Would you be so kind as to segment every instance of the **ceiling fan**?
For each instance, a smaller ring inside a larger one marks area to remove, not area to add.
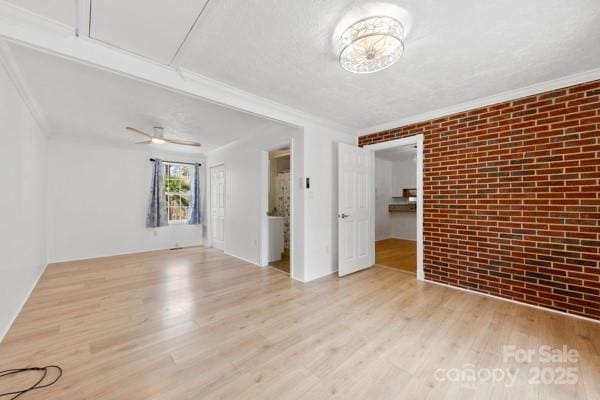
[[[160,144],[169,143],[190,146],[200,147],[202,145],[196,142],[184,140],[166,138],[164,135],[164,127],[153,127],[153,134],[150,134],[138,129],[130,127],[125,127],[128,131],[136,133],[141,134],[149,138],[150,139],[140,142],[136,142],[136,144]]]

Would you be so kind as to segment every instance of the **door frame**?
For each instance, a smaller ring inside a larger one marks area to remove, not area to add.
[[[227,211],[226,202],[227,190],[226,186],[227,184],[227,178],[225,162],[218,162],[209,165],[207,169],[207,178],[208,194],[207,209],[206,213],[208,214],[207,229],[207,246],[214,247],[213,240],[212,232],[213,230],[211,214],[212,210],[212,169],[218,167],[223,167],[225,174],[225,214],[224,218],[226,219]],[[226,234],[225,227],[224,225],[223,239],[223,251],[225,250],[226,238]]]
[[[364,146],[364,147],[374,151],[402,146],[413,145],[417,145],[417,208],[416,212],[417,222],[417,280],[424,281],[424,241],[423,218],[424,214],[423,209],[423,144],[424,136],[422,133],[393,140]],[[375,216],[375,211],[373,207],[373,219]]]
[[[294,138],[289,138],[276,145],[271,146],[261,152],[261,183],[260,188],[261,192],[260,201],[259,229],[260,247],[259,259],[261,267],[266,267],[269,265],[268,258],[268,246],[269,242],[268,231],[268,227],[269,187],[270,176],[269,161],[269,152],[289,146],[290,154],[290,220],[289,225],[290,239],[289,243],[290,249],[290,279],[294,279],[295,266],[294,259],[296,253],[294,244],[297,239],[294,231],[295,211],[295,199],[297,188],[295,182],[295,171],[294,167],[295,147],[295,143]]]

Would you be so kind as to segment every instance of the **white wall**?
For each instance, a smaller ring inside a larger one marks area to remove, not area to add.
[[[337,217],[338,205],[338,143],[357,144],[357,136],[351,135],[321,127],[307,125],[304,130],[304,176],[310,178],[311,188],[304,191],[306,205],[305,216],[305,272],[304,281],[310,281],[337,272],[338,262],[338,221]]]
[[[49,217],[48,254],[50,262],[82,259],[169,248],[177,246],[191,246],[203,244],[202,225],[174,225],[150,229],[145,226],[152,170],[151,156],[169,160],[189,162],[199,162],[203,164],[201,182],[205,182],[204,173],[205,169],[203,156],[165,153],[157,151],[155,146],[111,147],[51,139],[49,143],[48,175]]]
[[[303,216],[304,203],[301,194],[301,187],[298,178],[302,174],[303,164],[303,140],[301,128],[283,127],[281,129],[245,138],[211,152],[207,155],[207,167],[224,162],[226,175],[225,246],[224,251],[228,254],[259,265],[263,264],[261,257],[261,246],[265,244],[263,220],[268,208],[268,182],[262,182],[268,158],[268,151],[294,142],[292,161],[294,171],[296,195],[293,200],[293,213]],[[291,255],[294,265],[294,272],[297,279],[303,280],[303,251],[294,251],[303,247],[303,218],[297,218],[293,220],[291,236],[293,247]],[[270,178],[268,173],[266,179]]]
[[[402,189],[407,188],[416,188],[417,173],[416,172],[416,161],[413,160],[414,154],[409,154],[399,159],[392,162],[392,195],[402,195]],[[416,240],[416,212],[401,212],[399,213],[391,213],[391,237],[412,240]]]
[[[412,212],[404,212],[388,213],[388,205],[391,203],[400,203],[404,201],[391,196],[401,196],[403,188],[416,188],[416,163],[413,159],[413,154],[408,154],[401,156],[393,161],[384,159],[376,158],[375,168],[376,200],[376,211],[375,234],[376,240],[381,240],[389,238],[397,238],[411,240],[416,240],[416,228],[417,224],[416,213]]]
[[[388,206],[392,200],[392,161],[382,159],[375,157],[375,190],[376,194],[375,201],[375,240],[378,241],[392,237],[392,232],[391,215],[388,211]]]
[[[46,140],[12,82],[2,64],[0,62],[0,156],[3,168],[3,179],[0,194],[0,340],[2,339],[25,301],[46,264],[46,249],[45,245],[46,225]]]
[[[285,128],[276,132],[266,132],[262,135],[246,138],[207,154],[208,166],[224,162],[226,171],[226,193],[225,252],[260,265],[261,261],[261,222],[260,216],[266,212],[267,204],[261,209],[261,198],[267,198],[263,192],[267,187],[267,182],[261,182],[262,170],[265,166],[260,163],[265,151],[286,144],[293,138],[294,144],[292,159],[292,167],[294,175],[292,185],[295,189],[291,238],[292,246],[293,278],[303,281],[310,281],[337,271],[337,142],[356,143],[356,137],[317,126],[306,126],[303,131],[297,128]],[[305,177],[310,177],[311,189],[305,189]]]

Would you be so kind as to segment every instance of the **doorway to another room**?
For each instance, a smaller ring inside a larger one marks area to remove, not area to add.
[[[272,267],[284,272],[290,274],[291,240],[290,217],[291,195],[291,155],[289,147],[273,150],[268,152],[269,173],[268,196],[268,264]]]
[[[416,275],[417,265],[417,146],[413,144],[375,151],[375,264],[396,269]]]
[[[338,143],[338,276],[345,276],[371,267],[377,264],[415,273],[417,280],[424,280],[423,211],[423,133],[361,147],[342,143]],[[375,173],[377,163],[379,173]],[[394,161],[399,164],[394,168]]]

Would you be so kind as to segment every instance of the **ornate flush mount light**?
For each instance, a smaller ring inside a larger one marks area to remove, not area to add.
[[[403,25],[397,20],[391,17],[383,16],[374,16],[357,21],[345,30],[340,38],[340,52],[339,61],[341,66],[348,71],[355,73],[363,74],[376,72],[389,67],[397,61],[402,56],[404,49],[403,35],[404,31]]]

